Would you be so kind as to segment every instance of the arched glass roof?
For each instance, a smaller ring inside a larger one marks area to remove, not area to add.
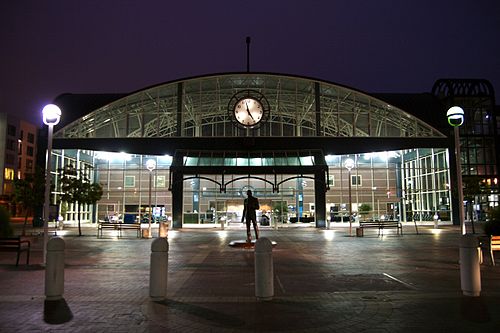
[[[55,138],[119,138],[216,137],[254,136],[267,137],[308,137],[315,136],[338,137],[385,137],[444,138],[442,133],[415,117],[400,109],[359,91],[335,84],[308,78],[262,73],[232,73],[198,77],[180,80],[151,87],[138,91],[93,111],[56,132]],[[228,108],[228,104],[236,93],[249,89],[257,91],[265,96],[270,106],[269,118],[259,127],[254,129],[243,129],[235,126]]]

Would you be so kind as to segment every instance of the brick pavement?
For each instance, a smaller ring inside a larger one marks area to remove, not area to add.
[[[66,240],[65,302],[53,303],[44,301],[44,269],[40,266],[42,237],[34,237],[31,265],[15,267],[15,254],[0,252],[0,332],[300,332],[468,332],[498,332],[500,325],[500,266],[491,267],[488,262],[481,266],[482,280],[482,295],[477,298],[463,297],[460,290],[458,255],[459,228],[450,226],[435,234],[427,227],[420,227],[421,235],[416,235],[408,226],[403,237],[390,233],[383,237],[377,237],[376,231],[367,231],[364,238],[348,237],[346,228],[325,231],[312,228],[263,230],[262,235],[279,243],[273,251],[275,296],[271,302],[257,302],[254,297],[253,250],[228,247],[230,240],[242,239],[243,230],[185,230],[170,232],[168,295],[166,302],[151,302],[148,296],[150,247],[152,240],[135,238],[131,230],[127,238],[116,239],[108,235],[102,239],[95,238],[95,229],[84,228],[84,237],[75,237],[76,230],[71,229],[62,237]]]

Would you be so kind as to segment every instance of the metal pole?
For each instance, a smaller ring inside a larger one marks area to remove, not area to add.
[[[53,125],[49,123],[48,128],[48,141],[46,161],[45,190],[44,199],[43,222],[44,220],[43,233],[44,231],[43,240],[43,264],[46,265],[47,246],[48,240],[48,222],[49,214],[50,196],[51,174],[51,153],[52,147]]]
[[[454,129],[455,148],[456,168],[457,185],[458,195],[458,204],[459,216],[462,236],[466,234],[466,229],[465,224],[463,204],[463,187],[462,183],[461,160],[460,144],[459,135],[459,128],[457,125]]]
[[[352,213],[352,203],[351,184],[351,169],[348,169],[348,187],[349,205],[349,234],[351,237],[352,233],[352,219],[351,221]]]
[[[151,226],[152,218],[152,206],[151,202],[152,196],[152,170],[150,170],[149,177],[149,222],[148,233],[148,237],[151,238],[152,236]]]
[[[250,37],[246,37],[247,51],[247,72],[250,72],[250,45],[251,39]]]

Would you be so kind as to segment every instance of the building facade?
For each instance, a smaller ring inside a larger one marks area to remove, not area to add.
[[[36,126],[23,120],[20,120],[13,116],[4,113],[0,113],[0,151],[4,152],[0,157],[0,167],[2,171],[2,177],[0,177],[0,193],[2,204],[9,206],[11,197],[13,190],[13,183],[15,178],[24,179],[26,175],[34,173],[36,161],[38,142],[38,130]]]
[[[437,215],[443,220],[457,222],[456,210],[459,205],[452,191],[456,179],[453,173],[453,145],[445,119],[446,105],[433,94],[388,96],[371,95],[341,85],[303,77],[264,73],[231,73],[183,79],[144,89],[131,94],[119,95],[99,103],[74,103],[83,96],[63,95],[54,101],[63,109],[63,119],[68,114],[74,115],[56,129],[53,152],[57,157],[52,168],[56,184],[59,169],[68,163],[88,167],[95,180],[104,187],[104,195],[96,207],[88,207],[87,221],[95,221],[113,216],[138,219],[151,213],[159,219],[171,220],[175,228],[193,224],[213,224],[238,222],[241,217],[242,203],[246,189],[252,189],[262,202],[259,217],[280,223],[313,222],[318,228],[330,223],[346,221],[351,214],[364,219],[397,219],[405,222],[430,221]],[[498,198],[490,194],[485,208],[498,204]],[[148,159],[155,159],[156,167],[151,171],[145,167]],[[495,165],[488,176],[494,184],[498,169]],[[67,207],[65,219],[71,220],[72,207]],[[483,139],[482,144],[492,144],[495,152],[496,141]],[[54,202],[58,200],[57,189],[52,198]],[[496,116],[493,111],[490,115],[496,125]],[[345,167],[348,159],[353,166]]]

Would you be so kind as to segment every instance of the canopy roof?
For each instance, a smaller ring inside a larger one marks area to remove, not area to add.
[[[110,138],[196,138],[246,137],[315,137],[445,138],[443,134],[428,124],[414,116],[386,102],[354,89],[331,83],[309,78],[265,73],[230,73],[197,77],[170,82],[147,88],[117,99],[110,103],[96,109],[57,131],[54,137],[59,139]],[[254,90],[265,96],[270,106],[269,118],[259,127],[252,129],[243,129],[235,125],[231,116],[230,103],[233,96],[244,90]]]

